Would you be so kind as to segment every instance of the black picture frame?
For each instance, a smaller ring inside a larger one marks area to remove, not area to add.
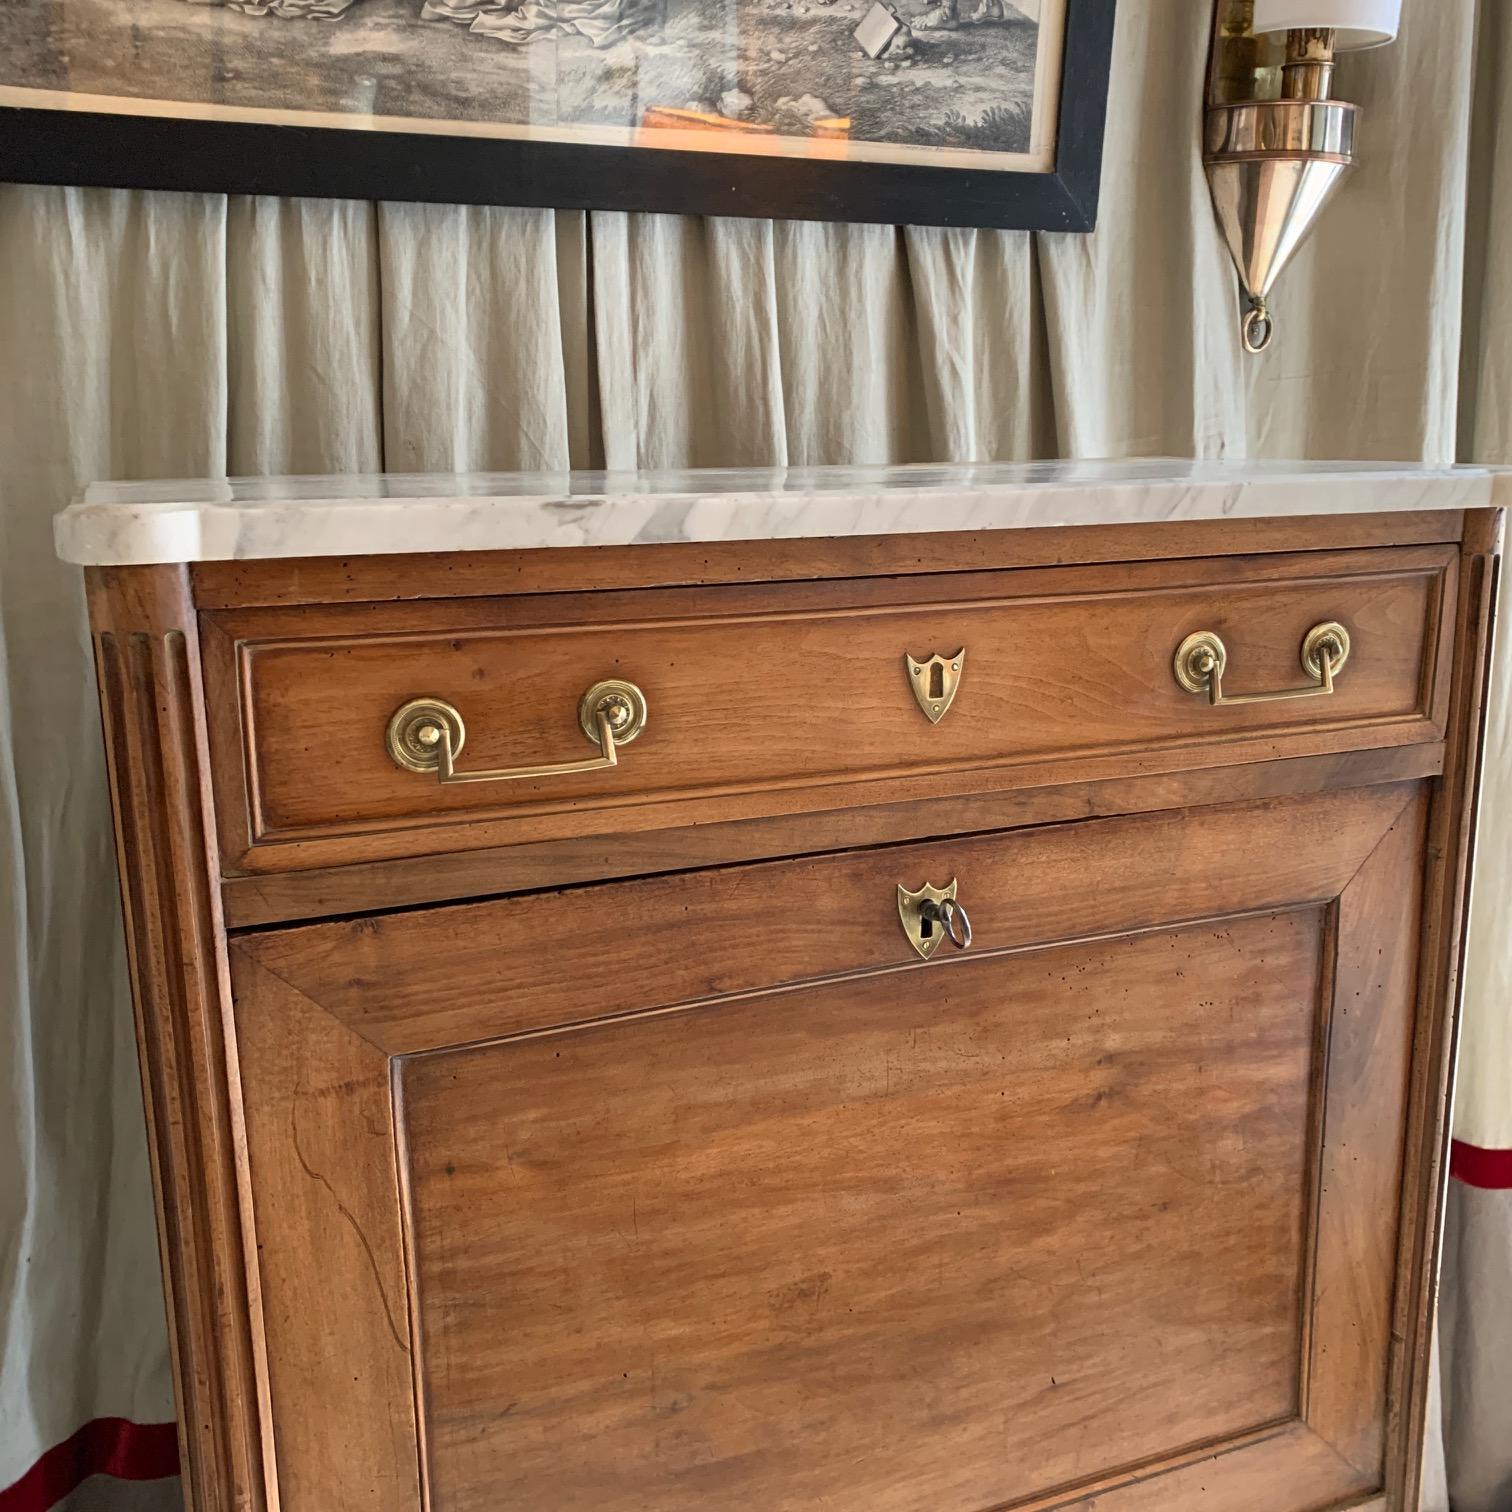
[[[1068,0],[1055,153],[1051,171],[1023,172],[443,135],[0,106],[0,181],[235,194],[633,211],[804,220],[1088,232],[1096,225],[1116,0]]]

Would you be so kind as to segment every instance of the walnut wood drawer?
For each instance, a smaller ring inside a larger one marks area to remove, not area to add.
[[[228,871],[268,871],[849,806],[1442,740],[1457,555],[1452,547],[1428,546],[877,579],[206,612],[201,621],[222,854]],[[611,770],[450,787],[395,765],[384,744],[389,717],[405,701],[431,695],[454,705],[467,722],[459,769],[550,765],[594,756],[577,720],[582,692],[604,678],[628,679],[645,691],[647,727]],[[1323,620],[1343,623],[1353,644],[1332,696],[1218,707],[1177,685],[1172,655],[1192,631],[1214,630],[1227,646],[1226,692],[1292,689],[1305,681],[1298,653],[1308,629]],[[965,648],[956,700],[937,725],[912,697],[905,660]]]

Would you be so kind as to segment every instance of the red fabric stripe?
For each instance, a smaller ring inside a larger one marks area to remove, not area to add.
[[[85,1424],[68,1439],[52,1447],[14,1484],[0,1492],[0,1512],[47,1512],[89,1477],[102,1474],[125,1480],[153,1480],[177,1475],[180,1471],[176,1423],[135,1424],[120,1418],[100,1418]]]
[[[1458,1140],[1452,1140],[1450,1174],[1467,1185],[1490,1190],[1512,1190],[1512,1149],[1484,1148]]]

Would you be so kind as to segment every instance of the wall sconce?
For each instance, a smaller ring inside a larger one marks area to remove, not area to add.
[[[1251,354],[1265,350],[1275,331],[1268,301],[1273,284],[1354,161],[1356,106],[1330,97],[1335,53],[1392,42],[1399,28],[1401,0],[1216,0],[1213,41],[1205,99],[1204,164],[1217,217],[1242,284],[1246,307],[1241,322],[1242,343]]]

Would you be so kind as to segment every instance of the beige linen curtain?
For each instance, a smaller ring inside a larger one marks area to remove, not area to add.
[[[1099,231],[1088,237],[0,187],[0,1237],[0,1489],[90,1419],[168,1420],[172,1413],[156,1248],[80,575],[51,558],[50,518],[84,480],[240,473],[834,463],[1153,454],[1512,460],[1512,146],[1512,21],[1505,0],[1407,0],[1399,43],[1340,65],[1340,92],[1364,105],[1363,163],[1276,295],[1279,337],[1262,360],[1239,353],[1234,288],[1195,157],[1206,0],[1120,0]],[[1505,1359],[1512,1355],[1512,1195],[1480,1192],[1452,1213],[1445,1343],[1449,1473],[1461,1512],[1507,1512],[1512,1500]],[[1512,1128],[1493,1127],[1509,1096],[1512,745],[1505,712],[1494,736],[1469,995],[1467,1139],[1512,1146]]]

